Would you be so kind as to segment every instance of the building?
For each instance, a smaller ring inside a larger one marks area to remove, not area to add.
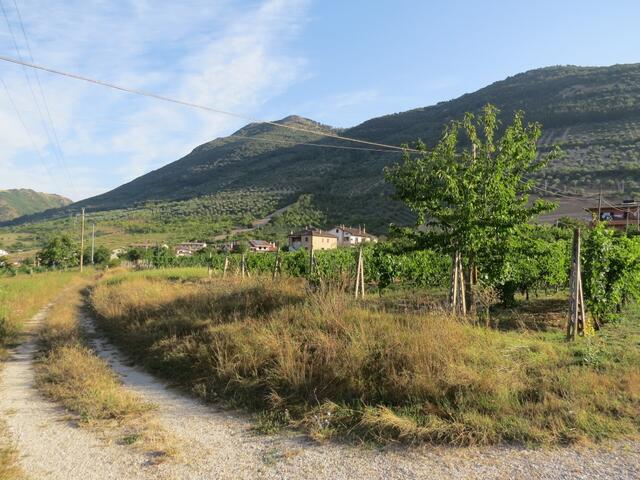
[[[249,251],[254,252],[277,252],[277,247],[274,243],[263,240],[249,240]]]
[[[304,249],[308,251],[312,251],[334,249],[338,247],[338,239],[336,235],[330,232],[314,228],[310,228],[297,232],[292,232],[288,237],[288,245],[290,251],[295,251],[300,249]]]
[[[336,235],[338,242],[338,246],[343,247],[355,246],[363,243],[370,242],[376,243],[379,240],[373,235],[366,233],[366,229],[363,227],[354,228],[343,225],[334,227],[331,231],[332,234]]]
[[[0,249],[0,257],[4,257],[9,255],[10,254],[6,251],[2,249]]]
[[[122,255],[126,254],[126,249],[122,248],[117,248],[112,250],[110,256],[110,260],[115,260],[119,258]]]
[[[599,220],[607,222],[607,226],[620,230],[624,230],[629,227],[638,227],[640,224],[640,203],[633,200],[626,200],[621,203],[613,205],[604,205],[600,207],[593,207],[586,209],[592,213],[594,223],[598,217],[599,212]]]
[[[197,252],[202,250],[207,247],[207,243],[203,242],[186,242],[180,244],[176,246],[176,256],[190,256]]]

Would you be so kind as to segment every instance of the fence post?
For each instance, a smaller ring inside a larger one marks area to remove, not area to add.
[[[241,275],[243,279],[245,276],[245,271],[246,267],[245,262],[245,255],[243,252],[241,259]]]
[[[229,264],[229,262],[228,255],[225,255],[223,271],[223,278],[227,277],[226,276]]]
[[[567,326],[567,340],[574,340],[578,334],[583,336],[586,319],[586,315],[584,305],[584,300],[581,275],[581,249],[580,228],[574,229],[572,255],[572,262],[570,282],[569,316]]]

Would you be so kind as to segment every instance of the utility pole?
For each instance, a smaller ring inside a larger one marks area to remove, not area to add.
[[[85,208],[82,208],[81,214],[82,218],[81,223],[81,239],[80,260],[80,272],[84,271],[83,270],[83,262],[84,246],[85,214]]]
[[[94,265],[95,244],[95,223],[93,223],[92,226],[92,235],[91,254],[91,264]]]

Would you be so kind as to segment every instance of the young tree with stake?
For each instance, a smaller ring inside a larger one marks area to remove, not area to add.
[[[481,266],[483,274],[498,285],[504,259],[505,244],[515,234],[518,227],[526,223],[534,216],[551,210],[555,205],[544,200],[528,201],[535,181],[530,177],[560,153],[556,148],[547,156],[539,156],[536,145],[542,131],[539,124],[525,124],[523,112],[516,112],[511,123],[499,137],[498,108],[487,104],[478,116],[468,112],[462,121],[453,121],[446,127],[439,143],[431,151],[420,141],[416,147],[421,153],[406,151],[402,162],[385,169],[385,177],[395,188],[395,197],[405,203],[418,217],[418,224],[429,227],[423,232],[416,230],[410,233],[423,245],[435,248],[452,255],[459,251],[467,268],[471,264]]]

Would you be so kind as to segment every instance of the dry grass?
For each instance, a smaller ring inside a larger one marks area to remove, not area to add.
[[[82,305],[81,292],[77,289],[69,291],[50,311],[40,335],[44,351],[37,365],[37,384],[44,394],[61,404],[71,412],[77,415],[78,423],[100,433],[108,440],[124,444],[132,444],[146,453],[156,461],[176,453],[175,442],[154,422],[152,413],[154,406],[144,401],[124,387],[109,366],[85,345],[78,322],[78,311]]]
[[[477,445],[501,443],[554,444],[637,435],[640,428],[640,353],[637,348],[640,332],[637,320],[613,327],[599,339],[566,344],[560,332],[507,332],[465,324],[445,315],[391,313],[367,309],[337,291],[307,292],[298,279],[283,279],[275,283],[263,278],[240,281],[188,282],[126,276],[99,284],[92,293],[92,304],[108,334],[149,369],[180,384],[208,400],[224,399],[260,412],[261,430],[272,431],[280,424],[299,425],[317,439],[339,435],[379,441],[422,441],[460,445]]]

